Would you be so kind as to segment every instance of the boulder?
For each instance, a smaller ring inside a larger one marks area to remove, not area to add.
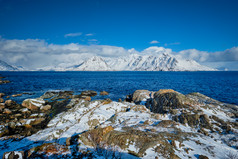
[[[22,102],[22,106],[27,108],[31,110],[39,110],[45,103],[45,101],[43,99],[39,98],[37,99],[27,99]]]
[[[104,96],[109,94],[109,93],[105,91],[101,91],[103,92],[100,92],[100,95]]]
[[[2,98],[0,98],[0,103],[3,103],[4,101],[4,99]]]
[[[88,96],[92,97],[97,95],[97,92],[96,91],[88,90],[87,91],[83,91],[81,92],[81,96]]]
[[[138,104],[142,101],[145,101],[150,98],[150,96],[151,92],[147,90],[137,90],[133,93],[132,97],[132,101],[137,104]]]
[[[154,99],[153,97],[151,111],[155,113],[165,113],[169,111],[170,109],[187,108],[191,106],[191,105],[195,103],[190,99],[184,95],[180,93],[170,89],[162,89],[160,90],[154,94]]]

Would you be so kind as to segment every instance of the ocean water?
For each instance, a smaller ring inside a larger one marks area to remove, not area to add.
[[[94,90],[98,92],[103,91],[109,91],[109,96],[101,96],[99,95],[95,97],[97,99],[110,98],[117,101],[119,98],[124,99],[129,94],[138,89],[144,89],[153,91],[157,91],[160,89],[173,89],[184,94],[187,94],[193,92],[198,92],[223,102],[234,104],[238,104],[238,72],[166,72],[138,72],[123,71],[119,72],[0,72],[0,76],[6,77],[6,81],[10,79],[11,83],[0,85],[0,91],[8,95],[27,92],[32,94],[26,94],[20,97],[16,97],[13,99],[19,102],[26,98],[33,98],[41,96],[46,90],[71,90],[78,94],[83,90]]]

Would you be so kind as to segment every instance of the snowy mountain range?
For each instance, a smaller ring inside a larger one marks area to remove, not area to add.
[[[116,58],[108,58],[110,57],[105,58],[97,56],[94,56],[84,61],[77,65],[75,65],[64,67],[51,67],[43,68],[43,70],[69,71],[215,71],[215,69],[207,67],[207,66],[200,65],[200,64],[193,60],[186,60],[175,57],[175,56],[164,53],[157,55],[145,55],[131,54],[128,56]]]
[[[91,56],[87,57],[89,58],[79,59],[77,64],[73,63],[72,64],[68,62],[64,63],[60,63],[59,65],[55,66],[49,66],[37,69],[35,70],[48,71],[215,71],[216,69],[201,65],[193,60],[186,60],[168,53],[166,51],[160,50],[156,52],[154,51],[150,54],[140,54],[132,53],[127,56],[117,57],[109,57]],[[21,71],[24,69],[20,68],[7,64],[6,62],[0,61],[0,70],[5,71]]]

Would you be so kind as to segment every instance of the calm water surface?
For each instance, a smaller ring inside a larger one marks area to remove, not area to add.
[[[0,72],[0,76],[3,76],[12,83],[0,85],[0,92],[3,92],[8,95],[25,92],[34,93],[34,95],[24,95],[21,97],[13,98],[19,102],[26,98],[31,98],[38,97],[48,90],[73,90],[77,94],[84,90],[94,90],[99,92],[104,90],[110,92],[109,96],[101,97],[103,96],[98,96],[95,98],[110,98],[114,100],[118,100],[118,98],[125,98],[126,95],[132,93],[138,89],[145,89],[153,91],[157,91],[160,89],[173,89],[182,93],[185,94],[193,92],[199,92],[208,96],[224,102],[238,104],[238,71],[234,72]]]

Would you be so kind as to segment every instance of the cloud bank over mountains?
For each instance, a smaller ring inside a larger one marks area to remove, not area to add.
[[[227,68],[230,70],[238,70],[238,47],[234,47],[223,51],[214,52],[200,51],[195,49],[183,50],[179,52],[173,52],[172,49],[161,47],[154,46],[147,48],[140,52],[133,49],[126,49],[122,47],[113,46],[105,45],[81,45],[76,43],[66,44],[64,45],[50,44],[43,40],[35,39],[18,40],[18,39],[11,40],[0,38],[0,59],[12,65],[18,66],[22,66],[26,68],[33,69],[49,66],[56,66],[63,63],[79,64],[82,61],[92,56],[113,57],[118,57],[125,56],[131,54],[150,55],[154,55],[159,54],[164,52],[170,54],[172,54],[179,58],[190,59],[194,60],[200,63],[206,64],[208,66],[218,68]]]

